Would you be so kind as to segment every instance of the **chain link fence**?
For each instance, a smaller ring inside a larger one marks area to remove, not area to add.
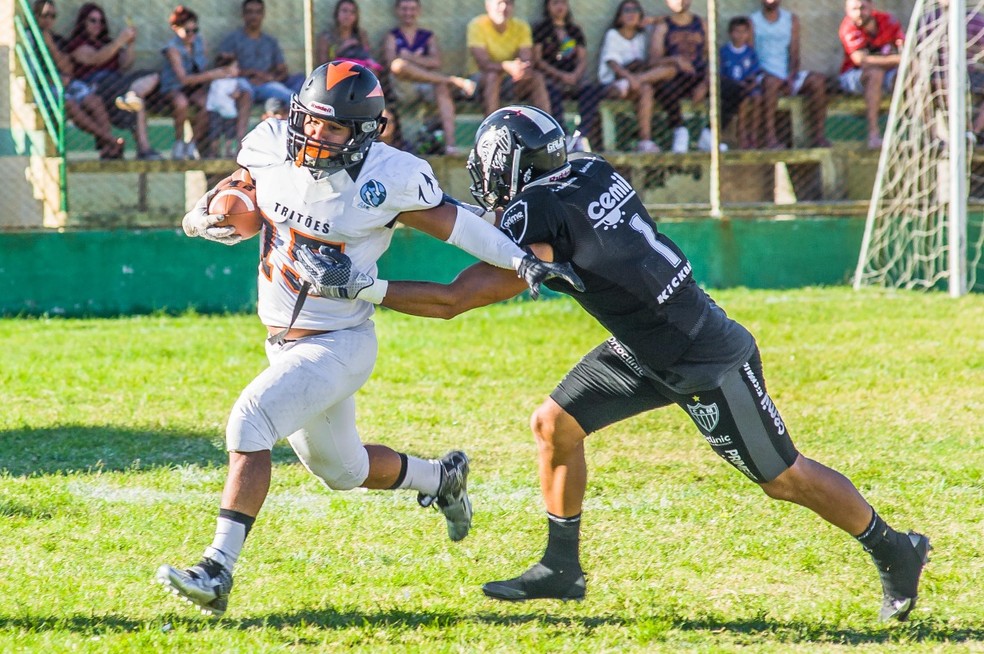
[[[377,63],[387,90],[392,127],[386,136],[404,148],[443,162],[434,167],[452,193],[467,197],[464,156],[491,102],[467,46],[469,22],[486,11],[482,0],[350,2],[290,0],[272,3],[207,0],[189,6],[195,16],[177,15],[174,7],[118,1],[89,6],[78,2],[36,3],[31,9],[40,26],[63,38],[53,40],[75,70],[61,69],[66,118],[64,140],[69,208],[64,224],[77,226],[172,224],[209,183],[231,169],[240,136],[278,106],[284,110],[310,63],[339,55]],[[855,80],[841,79],[846,57],[838,34],[846,9],[841,0],[785,0],[777,10],[755,0],[722,0],[711,7],[698,0],[690,8],[696,23],[685,12],[672,19],[670,5],[686,5],[686,0],[516,0],[513,15],[534,26],[543,65],[534,66],[530,80],[502,87],[501,103],[514,99],[545,106],[572,132],[582,133],[578,146],[606,154],[659,212],[706,211],[713,205],[712,178],[718,175],[719,201],[729,211],[783,212],[861,212],[870,195],[891,94],[887,89],[872,115]],[[278,40],[284,63],[257,76],[233,35],[258,16],[264,33]],[[408,5],[418,7],[420,28],[432,31],[441,56],[436,68],[417,44],[402,44],[389,35]],[[883,0],[877,10],[892,13],[904,32],[912,10],[912,2]],[[573,22],[556,29],[548,13],[557,5],[566,5]],[[389,71],[392,55],[417,65],[398,76]],[[358,32],[344,34],[353,5],[358,13]],[[108,65],[92,55],[105,45],[114,51]],[[798,36],[799,52],[789,61],[788,33]],[[578,79],[572,79],[567,64],[583,56]],[[720,142],[720,166],[714,168],[708,150]],[[758,53],[758,69],[743,47],[746,40]],[[721,110],[708,111],[712,84]],[[186,82],[173,72],[175,61],[181,61]],[[194,56],[182,58],[183,44],[190,44]],[[86,27],[93,18],[105,19],[104,26]],[[716,21],[704,32],[709,8]],[[895,52],[892,40],[880,52]]]

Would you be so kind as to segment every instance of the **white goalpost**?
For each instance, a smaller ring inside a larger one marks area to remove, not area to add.
[[[973,140],[967,115],[974,109],[968,77],[968,59],[974,68],[984,57],[984,0],[933,0],[917,0],[910,20],[894,90],[853,287],[878,286],[897,288],[947,288],[953,297],[977,288],[984,234],[979,214],[972,221],[967,211]]]

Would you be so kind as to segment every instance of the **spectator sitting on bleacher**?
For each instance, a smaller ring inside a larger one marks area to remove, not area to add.
[[[85,3],[79,8],[69,41],[65,50],[76,64],[75,75],[82,81],[92,86],[108,110],[112,124],[131,129],[137,145],[137,159],[160,159],[160,154],[151,148],[147,133],[147,124],[143,98],[134,90],[132,85],[145,82],[148,90],[157,86],[157,74],[151,71],[123,72],[132,66],[135,55],[132,45],[137,37],[137,29],[131,25],[126,25],[115,39],[110,39],[105,13],[100,6],[94,3]],[[123,93],[130,93],[136,102],[124,111],[116,106],[116,100],[124,98]]]
[[[377,140],[398,149],[406,151],[410,151],[410,145],[406,140],[402,131],[402,127],[398,111],[388,105],[382,112],[382,116],[387,121],[378,136]]]
[[[984,63],[981,58],[984,54],[984,16],[971,7],[965,9],[966,69],[970,98],[979,99],[984,93]],[[937,44],[948,40],[948,14],[949,0],[939,0],[939,5],[924,14],[920,19],[916,34],[916,43],[922,43],[931,39]],[[933,72],[932,85],[935,92],[944,93],[948,83],[948,48],[941,48],[938,52],[938,60],[932,64]],[[975,145],[984,142],[984,101],[976,109],[972,122],[967,127],[967,135]],[[933,125],[935,139],[940,142],[945,142],[950,138],[946,133],[947,125]]]
[[[898,20],[891,14],[874,10],[870,0],[846,0],[844,17],[839,28],[839,35],[845,54],[839,78],[841,89],[851,94],[864,96],[868,131],[868,147],[874,149],[880,148],[882,143],[879,124],[880,105],[883,91],[891,91],[900,59],[899,50],[904,40],[904,33]]]
[[[234,157],[238,150],[238,144],[245,135],[241,130],[248,125],[252,104],[251,89],[247,81],[241,77],[226,77],[217,79],[209,83],[205,104],[205,108],[208,115],[208,134],[205,157],[217,157],[221,151],[228,157]],[[226,68],[238,63],[230,55],[220,54],[215,57],[214,68]],[[283,105],[282,101],[272,97],[267,102],[275,101]],[[225,139],[225,146],[219,143]]]
[[[398,24],[386,34],[383,45],[384,59],[389,69],[389,91],[386,96],[401,108],[413,109],[421,102],[436,104],[445,138],[445,154],[454,154],[458,152],[455,137],[455,107],[451,89],[457,89],[464,97],[471,98],[477,89],[475,81],[462,77],[441,73],[442,57],[435,33],[418,26],[421,7],[420,0],[396,0],[395,13]]]
[[[536,70],[532,61],[532,33],[529,23],[514,17],[514,0],[485,0],[486,13],[474,18],[468,23],[466,41],[472,60],[473,69],[477,71],[473,79],[477,82],[482,98],[484,111],[488,115],[501,107],[503,99],[525,101],[545,111],[550,112],[550,103],[542,73]]]
[[[208,153],[208,140],[209,119],[206,107],[209,83],[227,78],[235,86],[238,82],[239,69],[235,62],[225,66],[208,69],[206,64],[205,43],[199,31],[198,15],[193,11],[179,4],[169,18],[169,24],[174,34],[161,51],[165,60],[160,77],[160,93],[172,105],[175,139],[171,154],[171,160],[200,159],[199,146]],[[191,109],[196,111],[191,121],[193,137],[191,141],[184,141],[184,128]],[[223,117],[236,117],[236,100],[232,100],[232,115]],[[243,108],[249,112],[248,97]]]
[[[617,7],[611,26],[605,33],[599,55],[598,77],[603,97],[635,100],[637,109],[638,137],[637,149],[641,152],[659,152],[659,148],[652,139],[652,122],[654,103],[654,83],[671,78],[675,73],[675,69],[669,66],[651,66],[647,64],[647,47],[646,34],[643,28],[643,10],[638,0],[622,0]],[[587,137],[592,144],[602,141],[597,133],[597,126],[586,130]]]
[[[272,97],[277,97],[286,103],[290,102],[291,96],[298,91],[305,78],[304,74],[289,75],[283,52],[276,38],[262,31],[265,8],[263,0],[243,0],[242,11],[244,26],[226,35],[218,49],[221,54],[229,56],[238,63],[240,73],[249,83],[252,102],[261,103]],[[248,114],[242,124],[236,124],[243,134],[248,128]]]
[[[821,73],[800,70],[800,23],[796,15],[780,7],[781,0],[762,0],[762,9],[751,16],[753,31],[753,44],[765,75],[762,80],[765,147],[772,149],[786,146],[778,137],[776,129],[776,114],[779,96],[802,94],[805,98],[813,142],[816,147],[829,147],[830,143],[825,137],[825,127],[827,112],[827,79]]]
[[[378,76],[383,70],[383,66],[373,57],[367,34],[359,25],[359,8],[355,0],[338,0],[333,13],[333,26],[319,35],[316,43],[315,56],[315,66],[335,60],[346,60],[358,63],[370,69]]]
[[[577,100],[580,119],[580,129],[583,135],[590,131],[597,132],[598,110],[601,94],[598,88],[585,84],[584,75],[587,65],[586,41],[582,29],[574,22],[568,0],[543,0],[543,18],[532,27],[533,57],[537,69],[543,73],[551,106],[551,114],[561,125],[565,125],[563,100],[569,98]],[[584,142],[574,142],[571,149],[584,150]],[[596,140],[594,146],[600,146],[600,142]]]
[[[52,26],[57,16],[55,4],[50,0],[36,0],[32,7],[43,41],[58,71],[63,87],[63,102],[66,115],[80,129],[93,135],[100,155],[100,159],[121,159],[124,151],[124,140],[113,135],[109,115],[100,97],[94,93],[91,86],[79,80],[73,79],[74,63],[64,50],[68,40],[53,31]],[[37,56],[41,58],[40,48],[29,35],[29,39]],[[38,103],[44,102],[44,97],[34,99]],[[49,110],[54,111],[55,107],[48,106]]]
[[[688,152],[690,138],[681,113],[681,100],[689,96],[695,104],[706,100],[709,88],[707,72],[707,28],[704,20],[690,11],[691,0],[665,0],[672,14],[660,18],[654,27],[650,47],[650,65],[674,66],[677,72],[671,79],[657,86],[656,99],[666,112],[669,127],[673,129],[672,150],[675,154]],[[721,130],[725,129],[736,114],[744,95],[742,88],[730,78],[720,77]],[[711,147],[711,131],[706,126],[699,135],[697,146],[701,151],[709,151]]]
[[[750,44],[752,33],[752,23],[748,17],[738,16],[731,19],[728,25],[729,42],[720,48],[720,68],[722,75],[728,77],[741,85],[745,95],[739,107],[737,122],[738,140],[741,149],[754,149],[759,147],[759,136],[761,124],[762,104],[762,95],[760,86],[761,70],[756,51]]]

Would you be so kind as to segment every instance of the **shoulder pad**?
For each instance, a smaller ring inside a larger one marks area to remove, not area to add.
[[[287,158],[286,140],[287,134],[286,121],[271,118],[262,122],[246,135],[242,142],[242,147],[237,157],[237,162],[240,166],[248,168],[258,168],[282,164]]]

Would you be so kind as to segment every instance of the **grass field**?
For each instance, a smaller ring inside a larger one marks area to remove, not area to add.
[[[835,651],[894,652],[984,651],[984,298],[806,288],[789,292],[733,290],[714,294],[730,313],[751,328],[760,342],[769,389],[801,451],[846,473],[891,524],[930,534],[936,549],[923,578],[919,605],[906,625],[876,623],[880,592],[875,569],[856,542],[799,507],[769,501],[752,483],[714,456],[685,416],[674,408],[638,417],[594,434],[588,441],[589,477],[581,549],[588,576],[588,598],[580,603],[497,604],[481,596],[481,582],[519,573],[541,553],[546,531],[526,417],[580,355],[604,339],[603,332],[569,300],[507,303],[442,323],[382,311],[376,318],[382,351],[373,377],[358,397],[362,438],[433,457],[460,445],[472,456],[471,491],[476,511],[473,533],[459,544],[448,542],[440,514],[418,508],[411,493],[329,492],[306,473],[286,446],[277,446],[272,492],[241,557],[228,614],[210,622],[150,582],[160,563],[192,564],[211,539],[226,459],[221,440],[227,413],[239,391],[264,365],[261,329],[254,316],[158,316],[108,320],[1,320],[0,330],[0,652],[470,652]]]

